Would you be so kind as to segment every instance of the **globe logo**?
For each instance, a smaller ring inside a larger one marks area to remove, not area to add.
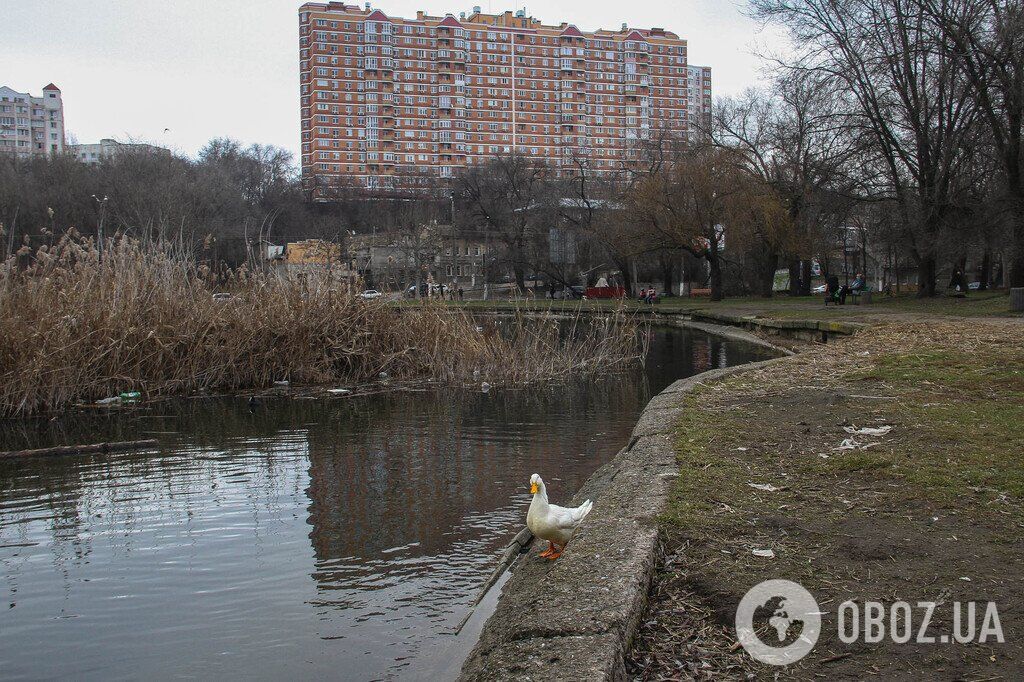
[[[746,593],[739,604],[736,614],[736,628],[738,640],[751,657],[766,664],[781,666],[796,662],[808,654],[817,642],[821,629],[821,613],[815,599],[805,588],[794,582],[781,579],[774,579],[760,583]],[[762,627],[762,633],[768,641],[763,640],[755,628],[755,621],[762,623],[767,622],[768,628]]]

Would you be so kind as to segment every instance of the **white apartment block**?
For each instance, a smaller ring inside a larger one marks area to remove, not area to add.
[[[702,66],[688,65],[687,106],[689,113],[689,133],[691,137],[702,131],[706,131],[710,129],[712,118],[712,85],[711,68]]]
[[[112,158],[123,153],[136,152],[142,152],[156,154],[171,154],[168,149],[153,145],[142,143],[125,143],[109,138],[102,138],[99,143],[69,145],[68,149],[73,156],[84,164],[97,165],[104,159]]]
[[[65,141],[64,114],[60,89],[52,83],[44,87],[42,97],[34,97],[30,94],[18,92],[7,86],[0,86],[0,153],[8,153],[20,156],[42,156],[63,153]]]

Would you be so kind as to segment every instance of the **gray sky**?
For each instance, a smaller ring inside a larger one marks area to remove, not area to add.
[[[0,83],[38,96],[49,81],[63,90],[67,132],[84,144],[104,137],[149,141],[192,155],[211,137],[229,136],[243,141],[279,145],[297,154],[299,146],[298,57],[298,0],[3,0],[4,39],[0,41]],[[760,79],[760,62],[752,53],[782,44],[777,31],[765,31],[741,14],[742,0],[645,0],[634,2],[599,0],[548,0],[526,8],[528,13],[551,25],[567,20],[582,29],[617,28],[624,22],[636,27],[664,26],[689,41],[690,62],[714,68],[715,96],[737,94]],[[434,15],[469,11],[473,3],[496,12],[516,7],[488,0],[467,0],[465,6],[436,0],[381,0],[373,5],[394,16],[414,16],[417,8]]]

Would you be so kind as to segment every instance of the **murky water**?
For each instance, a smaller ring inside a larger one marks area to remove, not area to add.
[[[502,548],[524,522],[530,473],[544,474],[555,502],[567,500],[589,475],[624,445],[644,403],[673,380],[706,369],[765,357],[761,351],[697,334],[658,328],[646,370],[586,385],[552,386],[522,390],[407,392],[355,399],[267,401],[253,408],[236,399],[183,400],[131,415],[0,423],[0,449],[155,437],[161,444],[152,452],[0,463],[0,678],[41,678],[438,679],[452,674],[473,641],[454,634]]]

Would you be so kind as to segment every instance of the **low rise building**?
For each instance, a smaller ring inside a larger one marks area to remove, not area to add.
[[[81,162],[92,165],[98,164],[104,159],[111,158],[119,154],[130,152],[144,152],[170,154],[170,150],[158,146],[142,143],[125,143],[109,138],[104,138],[98,143],[69,145],[69,150]]]

